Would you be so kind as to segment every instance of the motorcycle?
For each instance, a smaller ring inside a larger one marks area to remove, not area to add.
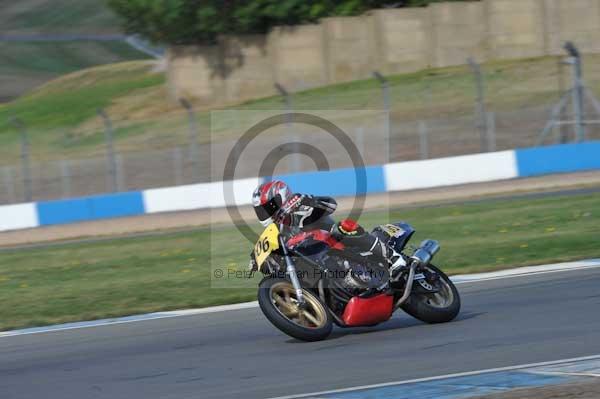
[[[430,262],[440,248],[438,241],[426,239],[409,254],[408,242],[415,231],[409,224],[401,222],[378,226],[371,232],[405,259],[403,264],[390,268],[384,260],[375,260],[347,250],[342,242],[336,240],[325,230],[300,231],[281,233],[285,226],[269,225],[260,236],[252,251],[259,270],[264,276],[258,286],[258,302],[265,317],[277,328],[290,336],[303,341],[316,341],[328,338],[334,323],[340,327],[373,326],[388,320],[399,307],[410,315],[426,323],[440,323],[452,321],[460,311],[460,296],[455,286],[445,273]]]

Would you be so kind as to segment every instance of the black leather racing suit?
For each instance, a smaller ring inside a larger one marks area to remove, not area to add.
[[[288,226],[292,231],[297,228],[303,231],[318,229],[329,231],[335,239],[343,243],[349,249],[357,252],[363,256],[373,256],[388,260],[390,255],[390,251],[384,243],[379,240],[379,238],[366,232],[362,227],[358,226],[356,230],[349,233],[340,228],[340,223],[336,223],[330,216],[337,208],[337,202],[332,197],[324,196],[315,196],[299,194],[295,194],[282,206],[282,210],[276,222]]]

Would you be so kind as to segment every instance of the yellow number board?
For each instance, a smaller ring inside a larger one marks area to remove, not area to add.
[[[255,245],[254,250],[255,259],[260,270],[264,262],[273,251],[279,248],[279,243],[278,239],[279,235],[279,231],[275,223],[270,224],[260,236],[258,241]]]

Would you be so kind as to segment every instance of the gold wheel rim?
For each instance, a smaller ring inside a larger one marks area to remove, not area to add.
[[[323,306],[314,295],[303,289],[303,293],[306,306],[302,308],[299,307],[295,290],[289,282],[278,282],[271,287],[270,292],[271,300],[274,306],[280,314],[293,323],[305,328],[319,328],[325,326],[327,320],[326,311]]]
[[[448,283],[444,279],[440,277],[440,283],[439,292],[429,294],[425,294],[427,304],[434,307],[442,309],[449,307],[454,301],[454,295],[452,290]],[[435,271],[428,268],[430,271],[435,273]]]

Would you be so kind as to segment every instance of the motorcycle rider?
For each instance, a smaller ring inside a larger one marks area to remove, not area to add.
[[[348,249],[353,250],[365,257],[373,256],[386,261],[392,269],[406,265],[404,258],[374,235],[368,233],[356,222],[350,219],[345,219],[336,223],[330,216],[337,208],[337,202],[332,197],[324,196],[315,196],[297,193],[292,193],[291,189],[284,181],[276,180],[260,184],[253,193],[252,201],[255,212],[261,224],[265,227],[272,223],[283,225],[291,229],[295,228],[304,231],[319,229],[329,231],[334,238],[344,244]],[[252,272],[258,268],[252,257],[249,267]]]

